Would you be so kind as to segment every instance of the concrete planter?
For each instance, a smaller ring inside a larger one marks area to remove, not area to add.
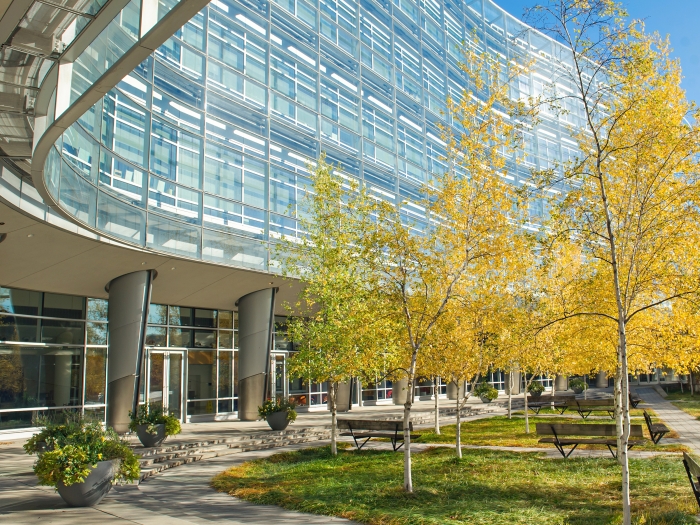
[[[143,446],[148,448],[152,447],[156,447],[162,444],[166,437],[165,428],[165,424],[161,424],[155,425],[156,429],[156,433],[152,434],[147,431],[148,425],[138,425],[136,431],[139,439]]]
[[[584,389],[583,387],[572,387],[572,389],[575,394],[579,394],[583,393]]]
[[[481,401],[484,403],[491,403],[492,401],[493,400],[485,396],[480,396]]]
[[[539,397],[543,394],[542,393],[541,391],[533,391],[528,394],[534,398],[541,398]]]
[[[271,429],[277,431],[285,430],[289,424],[289,420],[287,418],[287,411],[285,410],[283,411],[279,411],[269,415],[266,419]]]
[[[112,485],[112,480],[117,469],[118,461],[104,461],[98,462],[96,466],[85,479],[83,483],[77,483],[67,486],[59,482],[56,487],[59,494],[68,505],[74,507],[90,507],[98,504],[111,489]]]

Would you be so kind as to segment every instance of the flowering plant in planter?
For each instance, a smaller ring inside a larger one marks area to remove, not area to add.
[[[263,405],[258,407],[258,413],[261,420],[266,420],[273,414],[280,412],[286,412],[286,420],[289,422],[294,422],[297,417],[297,412],[295,411],[296,403],[292,401],[282,399],[281,397],[274,400],[267,400]]]
[[[139,461],[127,443],[121,440],[114,430],[110,428],[105,429],[100,422],[87,420],[77,413],[65,412],[54,418],[40,418],[36,420],[36,425],[45,427],[38,433],[31,437],[23,447],[27,454],[39,454],[34,469],[41,485],[52,486],[60,490],[62,486],[67,487],[84,481],[99,462],[112,461],[114,465],[112,482],[119,481],[135,481],[140,477]]]
[[[477,385],[474,389],[474,394],[481,398],[483,402],[488,402],[492,401],[498,397],[498,391],[493,386],[486,382],[482,382]]]
[[[165,424],[165,436],[178,435],[181,431],[181,421],[171,413],[165,413],[161,404],[151,403],[147,405],[140,405],[135,415],[130,410],[129,415],[131,419],[129,426],[130,430],[136,432],[139,426],[146,425],[146,431],[150,434],[157,434],[157,425]]]
[[[529,393],[531,393],[533,396],[538,397],[544,392],[545,388],[540,381],[532,381],[528,387],[527,389]]]
[[[588,386],[584,380],[580,378],[576,378],[569,381],[569,388],[571,388],[577,394],[582,392],[588,388]]]

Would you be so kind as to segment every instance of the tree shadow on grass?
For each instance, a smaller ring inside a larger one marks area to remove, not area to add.
[[[429,449],[413,456],[414,493],[408,494],[403,491],[403,454],[374,450],[345,450],[334,458],[325,447],[285,453],[249,463],[221,474],[212,481],[215,488],[254,502],[280,505],[294,510],[339,516],[371,524],[423,524],[462,523],[495,525],[521,523],[584,525],[614,523],[619,515],[620,501],[619,465],[613,460],[594,458],[551,460],[538,453],[512,453],[484,450],[465,450],[461,461],[454,456],[454,451],[441,448]],[[665,458],[632,461],[634,511],[639,516],[646,514],[644,524],[677,524],[696,523],[691,516],[693,500],[683,482],[682,464]]]

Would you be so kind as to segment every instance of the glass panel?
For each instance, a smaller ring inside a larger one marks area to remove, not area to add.
[[[169,332],[169,347],[192,347],[192,330],[185,330],[181,329],[171,328]]]
[[[41,324],[41,342],[46,343],[76,345],[82,345],[84,341],[85,323],[78,321],[66,321],[42,319]]]
[[[193,326],[192,309],[190,308],[174,306],[169,306],[170,320],[170,325],[187,326]]]
[[[85,319],[85,298],[76,296],[54,294],[45,292],[43,304],[43,315],[49,317],[55,317],[77,319]]]
[[[194,347],[199,348],[216,348],[216,331],[212,331],[194,330]]]
[[[207,230],[203,230],[203,259],[218,262],[223,262],[230,265],[249,267],[264,270],[267,264],[267,248],[262,243],[218,232]]]
[[[24,315],[40,315],[42,302],[42,292],[37,292],[7,288],[0,288],[0,312],[8,313],[12,313]]]
[[[107,349],[103,348],[88,348],[86,352],[85,404],[105,404],[106,379]]]
[[[94,321],[108,321],[108,300],[89,298],[87,300],[87,319]]]
[[[164,217],[149,213],[148,219],[147,240],[147,246],[152,248],[193,258],[199,258],[201,229],[178,221],[170,220]]]
[[[217,311],[215,310],[195,309],[195,319],[194,326],[212,328],[216,328],[217,324]]]
[[[219,348],[229,349],[233,349],[233,332],[229,331],[223,331],[223,330],[219,332]]]
[[[232,400],[228,399],[230,400],[222,400],[218,401],[218,412],[221,413],[226,413],[231,412],[233,411],[232,404]]]
[[[216,376],[215,351],[188,351],[188,399],[210,399],[216,397]]]
[[[232,397],[233,393],[233,361],[232,352],[219,352],[219,374],[218,397],[223,398]]]
[[[180,353],[169,353],[168,400],[168,411],[180,419],[182,416],[182,383],[183,355]]]
[[[297,378],[289,380],[289,399],[295,401],[297,405],[304,406],[308,406],[308,384],[301,379]]]
[[[107,323],[99,323],[87,322],[87,344],[100,345],[107,345]]]
[[[145,237],[146,212],[132,206],[122,203],[100,191],[98,195],[98,205],[97,228],[129,242],[142,245]]]
[[[153,403],[162,406],[163,404],[164,376],[164,354],[160,353],[151,353],[150,358],[149,385],[149,403]]]
[[[146,330],[145,345],[149,346],[164,347],[166,346],[166,328],[162,327],[156,327],[148,326]]]
[[[187,403],[187,414],[191,416],[194,415],[201,415],[214,414],[214,406],[217,401],[211,400],[206,401],[199,401],[193,402],[191,401]]]
[[[34,318],[17,317],[5,315],[0,315],[0,341],[33,342],[39,342],[38,333],[38,326],[39,320]]]
[[[229,328],[229,329],[233,328],[232,315],[232,311],[218,311],[219,324],[219,328]]]
[[[153,324],[160,324],[162,325],[167,324],[167,305],[154,304],[150,304],[149,308],[149,312],[148,323]]]
[[[0,409],[6,409],[39,406],[55,407],[80,405],[82,400],[81,388],[82,378],[81,358],[82,350],[77,348],[53,348],[6,345],[0,347],[0,404]]]

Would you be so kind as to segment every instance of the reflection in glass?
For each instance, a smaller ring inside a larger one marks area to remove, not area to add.
[[[49,317],[55,317],[77,319],[85,319],[85,298],[76,296],[64,295],[49,293],[45,293],[43,304],[43,315]]]
[[[169,306],[170,318],[170,325],[187,326],[193,326],[192,312],[191,308],[175,306]]]
[[[108,321],[108,300],[88,298],[87,312],[87,316],[88,320],[97,321]]]
[[[233,332],[229,331],[223,331],[223,330],[219,332],[219,348],[229,349],[233,349]]]
[[[146,330],[145,343],[146,346],[164,347],[166,346],[166,328],[162,327],[158,327],[148,326]]]
[[[0,315],[0,341],[33,342],[38,342],[38,319],[32,318],[18,317],[6,315]]]
[[[101,323],[87,322],[87,344],[96,345],[107,345],[107,323]]]
[[[223,398],[231,397],[233,394],[233,365],[232,352],[219,352],[219,376],[218,397]]]
[[[81,359],[82,349],[77,348],[45,347],[34,347],[5,345],[0,347],[0,409],[47,406],[48,407],[77,406],[81,404],[81,394],[82,372]]]
[[[169,353],[168,398],[168,411],[180,419],[182,416],[182,381],[183,357],[183,353]]]
[[[194,347],[199,348],[216,348],[216,331],[212,331],[194,330]]]
[[[215,310],[195,309],[195,319],[194,326],[201,327],[212,328],[216,328],[217,324],[217,311]]]
[[[167,305],[154,304],[152,303],[149,307],[149,312],[148,323],[153,324],[158,324],[162,325],[167,324]]]
[[[188,351],[188,399],[210,399],[216,397],[216,374],[215,351],[191,351]]]
[[[85,323],[80,321],[69,321],[42,319],[41,324],[41,342],[46,343],[70,345],[82,345],[84,341]]]
[[[219,324],[219,328],[224,328],[233,329],[233,316],[231,311],[218,311]]]
[[[175,328],[170,328],[169,333],[169,347],[192,347],[192,330],[186,330]]]
[[[86,352],[85,404],[105,404],[106,378],[107,349],[103,348],[88,348]]]
[[[42,293],[33,291],[4,288],[0,287],[0,313],[12,313],[24,315],[40,315],[42,302]]]

